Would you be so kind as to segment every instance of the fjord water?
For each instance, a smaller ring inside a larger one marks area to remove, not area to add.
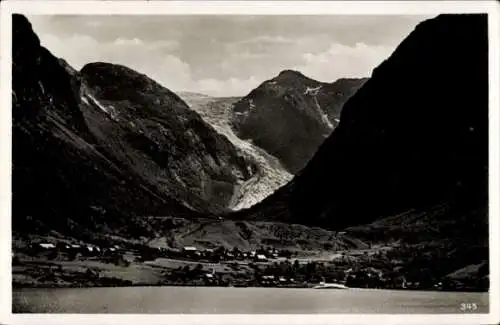
[[[96,313],[175,314],[179,313],[194,314],[212,313],[217,314],[290,314],[313,313],[377,313],[386,314],[403,313],[434,314],[463,313],[488,313],[489,307],[488,293],[381,290],[364,289],[332,290],[263,288],[184,287],[183,287],[123,287],[117,288],[40,289],[22,289],[13,291],[13,313]],[[468,306],[467,310],[461,310],[464,306]]]

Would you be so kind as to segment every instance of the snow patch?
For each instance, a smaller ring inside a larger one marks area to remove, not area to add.
[[[42,92],[42,94],[45,94],[45,90],[41,81],[38,81],[38,83]]]
[[[98,107],[103,111],[108,114],[109,114],[109,110],[96,100],[92,95],[88,94],[87,95],[87,96],[93,103],[94,104]]]
[[[323,122],[331,129],[335,128],[334,127],[330,120],[328,118],[327,114],[322,112],[321,114],[321,118],[322,122]]]
[[[250,110],[256,109],[254,108],[256,107],[254,102],[253,99],[249,99],[249,102],[248,100]]]
[[[327,115],[321,108],[317,99],[317,97],[314,97],[315,104],[317,112],[319,115],[323,123],[329,127],[332,131],[334,127],[333,125],[329,119]]]
[[[88,100],[85,96],[82,96],[81,99],[85,104],[90,105],[90,104]]]
[[[304,95],[309,95],[316,96],[321,88],[323,87],[321,86],[319,86],[314,88],[310,87],[307,87],[304,93]]]
[[[85,104],[90,105],[96,106],[105,113],[113,120],[118,122],[119,120],[115,107],[112,105],[105,106],[97,100],[94,96],[89,93],[85,92],[81,97],[82,100]]]

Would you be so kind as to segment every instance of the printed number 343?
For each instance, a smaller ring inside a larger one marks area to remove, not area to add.
[[[471,311],[476,311],[478,308],[477,303],[461,303],[460,306],[460,310],[464,312]]]

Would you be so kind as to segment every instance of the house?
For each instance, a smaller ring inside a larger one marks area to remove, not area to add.
[[[108,248],[103,248],[102,251],[103,251],[103,255],[110,256],[116,254],[118,252],[116,248],[114,247],[106,247]]]
[[[257,254],[255,258],[256,261],[258,261],[262,262],[267,261],[267,257],[265,255],[261,254]]]
[[[40,248],[47,250],[54,249],[57,247],[54,244],[50,243],[38,243],[39,248]]]
[[[214,250],[212,249],[205,249],[202,253],[201,255],[207,258],[212,257],[214,254]]]
[[[190,246],[185,246],[182,251],[184,255],[184,256],[191,257],[197,257],[199,253],[196,247]]]
[[[186,252],[193,252],[197,251],[197,248],[192,246],[185,246],[184,248],[183,246],[183,251]]]
[[[96,255],[100,254],[100,249],[98,247],[90,245],[84,245],[83,248],[83,252],[87,255]]]
[[[55,250],[56,246],[54,244],[50,243],[34,243],[30,245],[30,248],[33,254],[36,254],[50,252],[55,252]]]

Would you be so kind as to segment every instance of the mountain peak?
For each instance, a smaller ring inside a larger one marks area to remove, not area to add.
[[[262,148],[279,159],[288,171],[294,173],[301,169],[304,165],[313,155],[318,147],[330,133],[339,121],[340,111],[344,102],[360,87],[364,80],[352,78],[352,82],[341,82],[329,84],[311,79],[294,70],[283,70],[274,78],[266,81],[248,95],[233,105],[234,114],[232,126],[241,138],[251,139]]]
[[[300,72],[295,70],[294,70],[287,69],[280,72],[277,77],[273,78],[276,79],[288,79],[292,78],[297,79],[297,78],[304,79],[310,79]]]
[[[302,73],[296,70],[289,69],[285,69],[280,72],[278,76],[293,75],[303,75]]]
[[[40,41],[38,37],[34,32],[31,24],[28,19],[24,16],[20,14],[13,14],[12,17],[13,31],[12,29],[13,49],[13,62],[27,62],[31,61],[34,65],[36,61],[34,58],[37,54],[40,49]],[[14,65],[14,69],[18,68]]]

